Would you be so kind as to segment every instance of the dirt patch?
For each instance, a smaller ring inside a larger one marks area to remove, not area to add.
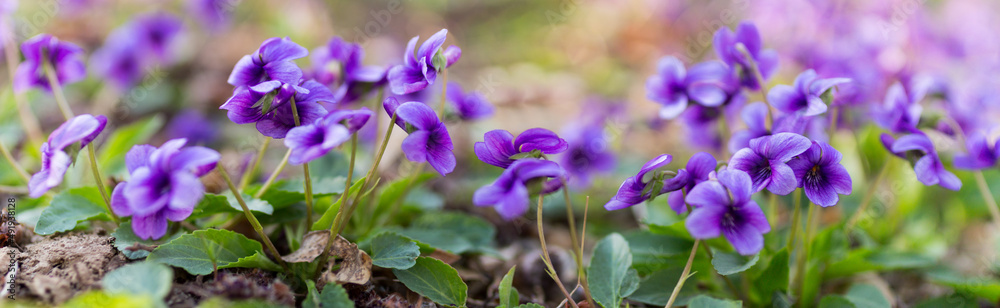
[[[202,282],[202,278],[207,276],[200,276],[182,283],[175,283],[165,302],[169,307],[194,307],[199,303],[209,298],[220,296],[232,300],[258,299],[286,306],[295,306],[295,294],[289,285],[275,278],[275,274],[254,269],[235,269],[231,270],[221,270],[217,280]]]
[[[95,234],[71,234],[52,238],[26,245],[18,255],[19,269],[16,280],[18,298],[35,298],[48,304],[57,304],[65,302],[80,292],[100,287],[100,280],[105,274],[125,264],[127,259],[112,246],[109,237]]]

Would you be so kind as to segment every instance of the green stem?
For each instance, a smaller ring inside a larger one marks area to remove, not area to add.
[[[767,214],[769,221],[772,225],[772,228],[776,228],[778,223],[778,202],[777,195],[773,193],[768,192],[768,209],[769,209]]]
[[[416,181],[420,176],[425,168],[426,164],[419,164],[410,175],[409,181],[407,185],[400,194],[398,198],[394,201],[387,215],[382,216],[378,221],[377,225],[381,226],[388,222],[388,220],[395,216],[401,207],[406,197],[414,186]],[[369,216],[374,218],[374,215]],[[373,220],[371,223],[375,223]]]
[[[254,198],[260,198],[269,188],[274,182],[278,176],[283,170],[287,164],[291,153],[291,149],[289,149],[284,156],[282,160],[259,190],[255,193]]]
[[[269,238],[264,232],[260,223],[248,207],[242,197],[241,193],[232,181],[227,173],[223,168],[222,164],[218,164],[216,169],[225,181],[240,205],[247,219],[264,242],[265,245],[272,254],[277,262],[287,271],[290,270],[281,258],[281,256]]]
[[[582,242],[578,240],[575,221],[575,216],[568,189],[567,181],[565,177],[560,177],[567,215],[568,224],[574,251],[574,257],[577,267],[577,274],[580,278],[581,284],[584,290],[584,294],[590,308],[591,307],[596,307],[591,296],[589,285],[586,278],[586,273],[583,266],[583,253]]]
[[[43,61],[43,68],[48,79],[52,92],[63,115],[66,120],[72,119],[74,115],[67,101],[51,63],[47,60]],[[46,50],[44,60],[48,58]]]
[[[352,177],[354,172],[356,152],[357,152],[357,133],[352,134],[351,143],[351,154],[350,156],[348,172],[346,178],[346,182],[344,191],[341,195],[337,204],[341,204],[329,230],[329,239],[326,244],[324,249],[319,258],[319,263],[321,266],[326,263],[329,255],[328,253],[332,247],[332,244],[338,235],[335,230],[338,228],[338,222],[342,217],[345,207],[344,203],[347,199],[352,185]],[[323,272],[318,270],[317,274]]]
[[[306,226],[312,226],[313,206],[313,200],[311,180],[308,163],[309,162],[303,163],[304,181],[304,188],[306,207],[307,210],[306,217],[307,215]],[[293,96],[289,103],[292,111],[294,123],[296,127],[301,125],[300,119],[297,110],[295,99]]]
[[[793,248],[790,251],[794,249],[794,245],[796,238],[800,222],[799,222],[801,214],[801,190],[797,190],[792,193],[793,201],[793,213],[792,217],[790,221],[790,228],[789,235],[788,239],[786,243],[786,247]]]
[[[696,255],[700,240],[696,239],[686,264],[676,285],[675,286],[667,303],[664,307],[667,308],[671,308],[689,275],[694,259]]]
[[[876,192],[879,186],[886,176],[888,172],[890,163],[892,162],[892,158],[890,156],[889,160],[884,163],[873,183],[870,184],[858,208],[849,220],[845,226],[845,229],[849,235],[850,232],[860,219],[864,215]]]
[[[241,179],[238,187],[242,192],[246,187],[256,172],[259,165],[272,139],[271,137],[267,137],[264,142],[261,146],[251,166],[246,169],[241,177]]]
[[[447,89],[447,69],[441,69],[442,77],[442,91],[440,95],[441,96],[440,101],[440,108],[439,113],[442,121],[444,118],[446,105]]]
[[[0,141],[0,152],[9,163],[16,172],[23,180],[26,184],[30,182],[30,176],[18,163],[14,158],[8,148],[4,145],[2,141]]]
[[[982,171],[983,170],[977,170],[974,174],[980,191],[983,197],[987,204],[986,205],[993,219],[993,223],[998,226],[996,226],[999,231],[1000,229],[1000,211],[997,207],[997,202],[991,191],[989,186]]]
[[[91,169],[96,183],[98,187],[100,193],[105,203],[105,208],[108,212],[109,215],[117,226],[119,223],[119,219],[115,213],[111,210],[110,205],[110,200],[106,190],[103,178],[100,174],[97,162],[95,151],[94,143],[92,142],[87,145]]]
[[[819,206],[810,203],[806,216],[806,233],[805,233],[802,245],[802,249],[796,257],[796,262],[795,279],[793,284],[798,290],[797,302],[798,301],[800,305],[805,299],[803,298],[804,290],[804,281],[806,273],[806,263],[807,263],[813,235],[816,216],[815,208]]]
[[[541,255],[543,263],[545,264],[549,275],[554,281],[566,298],[568,303],[571,307],[578,308],[578,306],[570,294],[565,288],[561,280],[558,275],[556,270],[552,264],[550,255],[549,255],[545,240],[543,225],[543,199],[542,195],[538,195],[537,216],[537,225],[541,250]]]
[[[381,145],[377,153],[375,161],[366,175],[365,181],[360,190],[358,191],[366,191],[368,186],[372,181],[372,179],[377,171],[386,149],[389,138],[390,138],[398,115],[394,112],[388,124],[386,134],[383,138]],[[358,204],[360,202],[361,194],[358,194],[349,205],[349,207],[339,222],[339,228],[337,232],[339,233],[343,230]]]

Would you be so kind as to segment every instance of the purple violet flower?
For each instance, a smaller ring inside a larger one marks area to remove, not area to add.
[[[767,93],[767,100],[777,109],[787,113],[797,113],[806,116],[814,116],[825,113],[828,107],[821,97],[826,91],[837,85],[850,82],[851,80],[847,78],[836,78],[818,79],[815,70],[809,69],[797,76],[792,86],[786,85],[776,85]]]
[[[199,178],[214,169],[220,157],[220,153],[208,148],[194,146],[185,148],[186,139],[175,139],[165,142],[159,149],[148,145],[136,145],[126,155],[126,165],[131,176],[129,181],[120,183],[114,188],[111,199],[111,210],[118,216],[132,216],[132,227],[135,234],[142,239],[158,239],[166,235],[167,221],[181,221],[190,216],[194,208],[204,196],[204,187]]]
[[[363,126],[374,113],[366,107],[358,110],[338,110],[330,113],[311,124],[293,128],[287,134],[284,143],[292,152],[288,162],[294,165],[299,165],[316,159],[326,154],[331,150],[346,141]]]
[[[364,49],[359,44],[346,42],[339,37],[334,37],[326,45],[314,49],[310,58],[313,65],[312,76],[319,82],[325,85],[331,86],[339,83],[334,94],[339,104],[349,104],[365,96],[386,82],[386,69],[378,66],[363,66]]]
[[[996,141],[991,148],[986,135],[980,132],[976,132],[967,138],[966,142],[968,154],[961,155],[956,155],[954,159],[954,167],[959,169],[972,170],[978,170],[992,168],[1000,158],[1000,140]]]
[[[710,175],[714,172],[718,164],[717,160],[710,154],[706,152],[700,152],[690,157],[684,169],[677,170],[677,175],[671,179],[663,186],[666,188],[676,188],[676,190],[670,191],[668,197],[668,203],[671,209],[675,211],[679,215],[686,211],[685,194],[690,191],[699,183],[709,180]]]
[[[494,111],[493,107],[481,93],[475,91],[465,92],[459,84],[451,81],[447,87],[447,101],[450,102],[457,112],[458,117],[463,120],[468,121],[482,119],[493,115]]]
[[[104,78],[107,82],[112,84],[120,91],[126,91],[141,81],[149,64],[149,60],[145,53],[136,51],[143,49],[140,43],[131,27],[124,27],[112,31],[101,48],[94,52],[90,60],[91,68],[95,74]]]
[[[537,150],[543,154],[557,154],[566,151],[569,147],[568,143],[553,132],[543,128],[532,128],[523,132],[515,139],[511,133],[505,130],[495,130],[485,133],[483,142],[476,142],[474,145],[474,151],[477,157],[482,161],[495,166],[503,168],[507,168],[516,160],[511,158],[512,156],[523,153],[527,153]]]
[[[291,128],[295,127],[295,123],[290,102],[294,99],[301,123],[311,123],[328,113],[327,109],[323,107],[321,103],[332,103],[334,99],[333,95],[328,88],[313,80],[305,81],[299,86],[282,83],[276,80],[262,82],[254,87],[238,87],[231,98],[219,108],[228,110],[227,116],[236,124],[256,123],[257,128],[263,135],[278,139],[283,138]]]
[[[897,134],[910,133],[920,133],[917,128],[923,108],[919,103],[923,96],[909,95],[900,83],[894,83],[887,91],[885,99],[881,106],[876,106],[874,112],[874,119],[877,124],[890,131]]]
[[[476,206],[493,206],[503,218],[510,220],[522,215],[528,211],[531,193],[528,186],[538,179],[556,178],[547,182],[558,182],[558,178],[563,175],[563,169],[556,163],[551,161],[533,158],[524,158],[514,162],[491,184],[481,187],[474,193],[473,201]],[[542,185],[541,194],[549,193],[556,190],[548,188],[550,183],[538,183]]]
[[[654,192],[654,188],[648,185],[653,185],[656,181],[660,181],[659,177],[655,176],[651,179],[645,179],[646,174],[649,172],[669,164],[672,160],[672,156],[668,154],[662,154],[644,164],[636,175],[628,178],[622,183],[615,196],[610,199],[604,206],[607,210],[617,210],[627,208],[643,202],[653,197],[653,193],[660,194],[664,191],[672,191],[680,188],[680,184],[676,187],[664,187],[660,190]]]
[[[560,164],[567,172],[569,179],[569,184],[575,188],[587,188],[591,182],[591,174],[608,173],[614,170],[616,163],[615,153],[611,148],[602,123],[589,125],[573,125],[562,135],[567,136],[568,150],[560,157]]]
[[[780,195],[787,195],[800,186],[793,170],[787,163],[793,158],[801,154],[810,148],[812,144],[809,139],[795,133],[779,133],[770,136],[766,136],[751,140],[748,148],[741,149],[735,153],[728,164],[729,168],[745,172],[752,177],[753,188],[754,192],[758,192],[766,188],[772,193]]]
[[[944,188],[956,191],[960,189],[962,184],[959,178],[945,168],[938,155],[931,140],[927,136],[920,133],[904,135],[897,140],[890,135],[884,133],[881,137],[882,141],[895,155],[909,160],[914,166],[914,171],[918,180],[922,183],[929,186],[935,185],[939,185]]]
[[[104,115],[93,116],[86,113],[72,118],[58,127],[41,146],[42,168],[31,177],[28,185],[30,197],[35,198],[41,197],[45,192],[61,183],[66,172],[76,158],[68,154],[64,151],[72,145],[79,142],[79,148],[70,148],[70,153],[75,153],[91,142],[102,132],[106,125],[107,119]]]
[[[686,197],[687,202],[695,207],[685,221],[685,225],[692,237],[703,240],[723,236],[728,240],[738,253],[742,255],[753,255],[757,253],[763,248],[764,242],[763,234],[770,232],[771,228],[766,216],[756,202],[750,198],[754,191],[750,177],[747,173],[737,170],[727,169],[718,173],[717,180],[705,181],[695,186]]]
[[[732,134],[728,146],[730,153],[734,153],[749,146],[750,140],[765,136],[770,135],[771,131],[767,129],[766,125],[768,110],[768,105],[762,102],[754,102],[744,107],[741,111],[741,117],[748,129],[739,131]]]
[[[152,53],[159,60],[164,63],[169,63],[172,57],[171,52],[175,41],[183,29],[183,22],[177,17],[168,13],[153,13],[136,17],[133,21],[138,38],[146,50]]]
[[[824,207],[836,205],[839,200],[838,194],[850,195],[852,191],[852,180],[846,169],[840,162],[842,158],[841,153],[827,143],[813,141],[811,147],[796,158],[788,162],[799,182],[799,187],[803,188],[806,196],[815,204]]]
[[[187,140],[192,144],[207,144],[215,140],[217,133],[216,125],[201,112],[193,110],[187,110],[175,115],[166,129],[166,133],[169,139],[176,139],[183,138]]]
[[[725,65],[716,61],[703,62],[686,71],[682,62],[674,57],[668,56],[659,60],[657,71],[655,75],[649,77],[646,82],[647,98],[661,104],[660,117],[666,119],[671,119],[676,117],[684,111],[690,102],[694,102],[709,107],[721,106],[728,98],[728,93],[731,89],[727,84],[726,79],[730,77],[731,73]]]
[[[405,63],[391,67],[388,72],[388,80],[392,92],[398,95],[407,94],[421,90],[434,83],[438,72],[450,66],[460,58],[461,50],[455,46],[450,46],[441,52],[441,48],[447,37],[447,29],[443,29],[433,35],[421,45],[419,49],[414,53],[419,36],[412,38],[408,43],[403,58]],[[435,63],[435,58],[440,50],[443,63]]]
[[[225,28],[229,22],[231,13],[239,2],[227,0],[187,0],[187,11],[194,16],[204,27],[213,32],[217,32]]]
[[[740,84],[749,89],[756,90],[762,87],[761,83],[768,79],[778,66],[778,54],[773,50],[761,50],[762,44],[759,33],[755,25],[749,22],[743,22],[738,25],[735,33],[727,28],[720,28],[714,35],[713,44],[718,57],[729,66],[738,69]],[[755,64],[764,80],[758,80],[751,69]],[[747,59],[743,53],[737,48],[738,44],[744,46],[752,59]]]
[[[402,149],[408,160],[418,163],[427,162],[440,174],[444,176],[453,171],[456,165],[456,160],[453,150],[453,144],[446,127],[431,108],[420,102],[409,102],[401,104],[394,98],[389,97],[383,103],[384,108],[391,117],[395,113],[397,118],[396,124],[410,134],[403,140]]]
[[[81,48],[74,44],[61,41],[48,34],[40,34],[22,43],[21,48],[26,60],[18,65],[14,78],[14,89],[19,92],[25,91],[32,87],[36,87],[47,90],[51,90],[51,86],[45,74],[43,61],[52,64],[57,80],[61,86],[81,80],[86,76],[84,65],[80,58],[83,52]]]
[[[286,38],[276,38],[268,39],[262,43],[258,50],[251,55],[246,55],[239,60],[228,79],[228,83],[237,87],[244,86],[250,87],[269,80],[276,80],[286,84],[297,84],[303,76],[301,69],[292,61],[308,55],[308,50]]]

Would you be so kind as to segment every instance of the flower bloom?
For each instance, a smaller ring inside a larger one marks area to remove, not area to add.
[[[558,178],[563,175],[563,169],[556,163],[551,161],[533,158],[525,158],[513,162],[492,184],[481,187],[474,193],[473,201],[476,206],[494,206],[497,212],[506,219],[510,220],[522,215],[528,211],[530,194],[528,185],[532,184],[537,179]],[[548,184],[559,180],[553,179],[546,183],[542,183],[541,193],[545,194],[556,190],[558,186],[554,189]]]
[[[256,52],[251,55],[246,55],[238,61],[228,79],[228,83],[237,87],[244,86],[250,87],[269,80],[276,80],[286,84],[298,84],[303,75],[302,70],[292,61],[308,55],[308,50],[286,38],[276,38],[265,40]]]
[[[476,142],[474,145],[474,151],[477,157],[482,161],[495,166],[503,168],[509,167],[515,160],[512,156],[523,153],[527,153],[537,150],[543,154],[556,154],[561,153],[567,150],[569,146],[567,142],[551,131],[543,128],[532,128],[523,132],[515,139],[510,132],[503,130],[495,130],[488,132],[484,135],[484,142]]]
[[[971,135],[966,142],[968,153],[963,155],[956,155],[954,162],[954,168],[970,170],[976,170],[992,168],[1000,158],[1000,140],[997,140],[991,149],[986,135],[980,132]]]
[[[437,172],[443,176],[453,171],[456,165],[456,159],[453,152],[453,144],[446,127],[431,108],[420,102],[409,102],[401,104],[394,98],[389,97],[383,103],[386,112],[391,116],[396,113],[396,124],[410,134],[402,142],[402,149],[408,160],[418,163],[426,162],[432,166]]]
[[[303,164],[321,157],[350,138],[350,136],[362,127],[374,113],[370,109],[363,108],[359,110],[341,110],[332,112],[310,124],[297,127],[290,130],[286,136],[284,143],[291,151],[288,162],[295,165]]]
[[[175,139],[182,138],[186,139],[192,144],[197,144],[204,145],[214,141],[218,133],[217,125],[202,113],[195,110],[185,110],[174,116],[170,123],[166,128],[166,134],[169,139]]]
[[[229,22],[231,12],[235,7],[236,3],[226,0],[188,0],[186,8],[188,12],[194,16],[203,26],[213,32],[221,30],[226,27]]]
[[[766,188],[774,194],[785,195],[794,191],[799,184],[794,172],[787,163],[793,158],[809,149],[812,144],[809,139],[795,133],[779,133],[770,136],[766,136],[751,140],[748,148],[741,149],[734,154],[729,163],[729,168],[746,172],[752,179],[754,192],[758,192]]]
[[[128,181],[119,183],[113,190],[111,201],[112,211],[119,216],[132,216],[132,227],[135,234],[142,239],[157,239],[166,235],[167,221],[182,221],[188,217],[204,195],[204,187],[199,178],[214,169],[220,157],[219,153],[211,149],[197,146],[185,147],[186,139],[175,139],[165,142],[159,149],[149,145],[136,145],[126,155],[126,165],[132,178]]]
[[[302,82],[301,85],[288,84],[274,80],[264,82],[252,87],[238,87],[231,98],[219,108],[228,110],[227,114],[230,120],[237,124],[255,123],[258,130],[261,134],[274,138],[284,138],[288,131],[296,126],[290,102],[294,100],[295,106],[301,123],[311,123],[329,113],[321,104],[334,102],[335,98],[328,88],[312,80]]]
[[[569,175],[569,182],[572,186],[585,188],[590,185],[592,174],[613,172],[616,162],[616,158],[605,132],[603,125],[594,124],[592,125],[574,125],[563,136],[567,136],[568,150],[561,156],[560,163]]]
[[[686,71],[682,62],[674,57],[668,56],[659,60],[656,74],[648,78],[646,82],[647,98],[661,104],[660,117],[666,119],[674,118],[684,111],[690,102],[695,102],[704,106],[713,107],[720,106],[727,100],[729,87],[725,81],[730,75],[730,71],[724,64],[714,61],[701,63],[692,67],[690,71]]]
[[[388,72],[388,80],[392,92],[398,95],[407,94],[421,90],[434,83],[438,72],[450,66],[460,58],[462,50],[455,46],[451,46],[442,52],[443,63],[435,63],[435,58],[447,37],[447,29],[443,29],[433,35],[421,45],[419,49],[414,53],[419,36],[412,38],[408,43],[403,56],[404,61],[402,65],[393,66]]]
[[[348,104],[365,96],[385,83],[386,69],[376,66],[363,66],[364,49],[359,44],[346,42],[339,37],[334,37],[324,46],[314,49],[310,57],[313,66],[312,77],[322,84],[330,86],[339,83],[334,93],[337,104]]]
[[[753,192],[752,182],[749,175],[744,172],[737,170],[727,169],[718,173],[717,180],[705,181],[697,185],[687,194],[686,201],[695,207],[685,221],[685,225],[692,237],[703,240],[723,236],[728,240],[738,253],[745,255],[753,255],[759,252],[763,247],[764,241],[763,234],[770,232],[771,228],[765,215],[756,202],[751,199]]]
[[[908,94],[901,83],[894,83],[887,91],[885,99],[881,106],[876,106],[874,112],[874,119],[877,124],[894,133],[919,133],[917,126],[919,122],[922,111],[922,107],[919,103],[923,96],[912,95]]]
[[[72,118],[58,127],[41,146],[42,162],[42,169],[32,176],[29,182],[29,196],[33,198],[41,197],[45,192],[61,183],[67,170],[75,158],[66,153],[65,150],[79,141],[80,147],[69,150],[74,154],[95,139],[105,128],[107,121],[106,117],[102,115],[94,116],[87,114],[83,114]]]
[[[668,201],[670,208],[679,214],[683,213],[686,209],[685,194],[691,191],[693,187],[702,182],[709,180],[710,174],[714,172],[718,164],[717,160],[710,154],[706,152],[699,152],[691,157],[684,168],[677,171],[677,175],[668,181],[664,188],[676,188],[676,190],[669,192]],[[683,189],[683,191],[678,190]]]
[[[672,156],[668,154],[662,154],[644,164],[636,175],[628,178],[622,183],[616,194],[604,207],[608,210],[617,210],[627,208],[643,202],[654,196],[654,193],[658,195],[663,191],[670,191],[675,190],[680,187],[665,187],[661,190],[652,189],[651,185],[660,180],[656,177],[646,182],[644,178],[647,173],[668,164],[672,161]]]
[[[485,118],[491,116],[494,112],[494,108],[481,93],[474,91],[464,92],[461,86],[455,82],[451,82],[447,87],[447,93],[446,97],[448,102],[450,102],[457,112],[459,118],[467,121]]]
[[[826,143],[813,141],[811,147],[795,159],[788,162],[800,184],[809,200],[818,205],[825,207],[832,206],[838,203],[839,199],[838,194],[849,195],[852,191],[852,180],[845,167],[841,164],[842,154],[830,145]]]
[[[756,90],[760,88],[763,80],[758,80],[751,68],[756,66],[763,79],[768,79],[778,66],[778,60],[777,53],[773,50],[761,50],[762,44],[759,33],[755,25],[749,22],[743,22],[738,25],[735,33],[727,28],[721,28],[715,34],[713,40],[713,46],[719,58],[728,65],[738,69],[740,84],[749,89]],[[749,54],[750,60],[738,48],[739,44],[743,46]]]
[[[171,52],[175,41],[183,29],[183,22],[177,16],[166,13],[155,13],[138,16],[133,22],[136,29],[136,34],[146,50],[163,62],[170,62],[172,56]]]
[[[961,188],[962,184],[959,178],[949,171],[945,169],[931,141],[926,135],[916,133],[903,136],[896,140],[890,135],[886,134],[882,134],[882,141],[885,146],[889,148],[892,153],[902,158],[909,159],[914,165],[914,169],[917,179],[922,183],[929,186],[934,185],[939,185],[944,188],[957,191]]]
[[[125,91],[140,81],[150,65],[155,62],[169,62],[172,56],[170,53],[182,28],[182,21],[175,16],[164,13],[139,16],[123,26],[116,29],[109,35],[102,47],[95,52],[91,59],[91,66],[95,73],[112,82],[120,90]]]
[[[36,87],[48,90],[52,89],[44,70],[44,63],[52,64],[57,80],[61,86],[84,79],[86,74],[83,62],[79,59],[84,50],[75,44],[63,42],[48,34],[40,34],[22,43],[21,48],[26,60],[18,65],[14,78],[14,89],[19,92],[25,91],[32,87]]]
[[[813,116],[825,113],[828,107],[821,97],[826,91],[837,85],[852,81],[846,78],[836,78],[818,79],[815,70],[809,69],[797,76],[792,86],[784,85],[776,85],[767,93],[767,100],[779,110],[789,113],[797,113],[807,116]]]

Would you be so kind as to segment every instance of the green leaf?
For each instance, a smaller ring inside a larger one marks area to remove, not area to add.
[[[170,291],[173,280],[173,271],[168,267],[162,264],[147,262],[139,262],[126,265],[106,274],[101,281],[102,288],[107,292],[113,294],[147,295],[155,299],[164,299]]]
[[[194,275],[204,275],[212,273],[214,269],[213,264],[222,267],[234,262],[239,262],[244,258],[252,256],[262,250],[261,244],[242,235],[228,230],[208,229],[195,231],[181,236],[165,244],[159,246],[151,252],[147,260],[153,262],[158,262],[181,268]]]
[[[891,306],[880,290],[874,286],[869,284],[853,284],[845,296],[855,306],[859,308],[887,308]]]
[[[1000,298],[1000,281],[988,278],[968,278],[960,276],[959,274],[947,269],[936,269],[929,272],[927,276],[931,282],[953,288],[956,292],[968,294],[987,299],[992,302],[997,302]]]
[[[327,230],[331,228],[337,213],[341,205],[341,198],[337,198],[339,199],[327,208],[326,212],[310,227],[310,231]],[[356,181],[350,188],[349,193],[348,200],[353,200],[366,179],[362,178]]]
[[[713,256],[712,263],[716,270],[721,275],[731,275],[745,271],[757,263],[759,259],[759,254],[755,255],[752,257],[748,257],[735,253],[716,251]]]
[[[316,288],[314,280],[306,280],[307,298],[302,302],[301,308],[320,308],[322,302],[319,298],[319,293]]]
[[[598,242],[594,249],[587,277],[593,299],[606,308],[619,307],[623,298],[629,294],[625,284],[632,262],[632,257],[628,243],[621,234],[613,233]],[[636,291],[633,287],[631,291]]]
[[[656,306],[662,306],[666,305],[673,290],[673,286],[677,283],[683,270],[682,266],[664,269],[652,273],[641,280],[638,289],[627,297],[631,300],[640,302]],[[697,287],[695,283],[686,283],[682,287],[674,305],[681,306],[686,304],[690,298],[696,295]]]
[[[370,243],[372,261],[374,265],[385,268],[402,269],[407,269],[413,266],[417,257],[421,254],[418,245],[411,240],[398,234],[391,232],[384,232],[373,238]]]
[[[686,260],[694,241],[668,235],[656,234],[646,230],[641,230],[627,233],[623,235],[628,242],[633,258],[633,268],[637,269],[640,275],[646,275],[659,270],[665,269],[674,265],[679,262],[683,264]]]
[[[111,236],[115,238],[114,246],[125,255],[128,259],[139,259],[147,257],[150,252],[144,249],[130,250],[126,249],[137,243],[141,243],[147,245],[156,245],[159,243],[164,243],[174,239],[186,233],[180,232],[174,234],[169,237],[156,240],[143,240],[134,234],[131,226],[131,222],[122,222]]]
[[[60,193],[54,197],[50,205],[42,211],[41,215],[35,228],[35,233],[45,235],[68,231],[74,229],[79,222],[92,219],[103,216],[106,212],[104,207],[99,204],[104,202],[99,192],[96,187],[84,187],[82,188],[76,188]]]
[[[781,248],[771,259],[768,265],[754,281],[755,290],[760,297],[765,299],[772,298],[773,292],[783,292],[787,290],[789,282],[789,254],[786,248]]]
[[[314,198],[336,195],[343,193],[345,186],[346,177],[340,176],[332,177],[328,176],[322,177],[312,177],[312,191]],[[303,179],[296,179],[292,180],[282,181],[280,186],[277,186],[277,191],[289,192],[299,194],[304,200],[305,192]],[[272,193],[274,192],[270,189],[265,195]]]
[[[954,294],[934,298],[921,302],[914,306],[914,308],[934,308],[939,307],[962,308],[976,308],[980,307],[975,298],[958,293],[952,293]]]
[[[116,174],[124,165],[124,156],[133,146],[146,143],[163,125],[164,121],[162,116],[156,115],[130,124],[119,128],[109,135],[98,156],[103,169],[110,174]]]
[[[240,258],[236,261],[223,265],[217,267],[219,268],[257,268],[275,272],[282,272],[283,269],[277,264],[269,259],[264,253],[259,251],[250,256]]]
[[[469,252],[495,253],[493,241],[496,233],[495,226],[484,219],[456,212],[437,212],[426,214],[417,219],[409,228],[399,230],[400,234],[432,247],[457,254]]]
[[[688,304],[688,308],[735,308],[742,307],[742,302],[735,300],[717,299],[704,295],[700,295],[691,299]]]
[[[918,254],[903,252],[881,251],[876,251],[869,249],[857,249],[849,252],[845,258],[828,266],[824,274],[824,278],[832,278],[848,276],[861,272],[872,271],[886,271],[906,269],[926,268],[935,264],[935,259]]]
[[[464,308],[467,296],[467,286],[458,274],[457,270],[437,259],[426,257],[419,257],[413,267],[405,270],[393,269],[395,275],[407,288],[440,304],[454,306],[460,306]]]
[[[93,307],[110,308],[155,307],[158,302],[150,296],[146,295],[110,294],[96,290],[92,290],[78,295],[62,305],[62,307],[69,308],[89,308]]]
[[[520,302],[519,295],[517,291],[512,285],[513,281],[513,277],[516,269],[516,265],[511,267],[507,274],[503,277],[498,286],[499,300],[500,305],[497,307],[513,307]]]
[[[434,173],[422,173],[414,178],[408,177],[395,180],[387,184],[380,193],[377,208],[378,210],[388,211],[399,198],[403,197],[403,193],[407,187],[411,185],[411,180],[413,186],[417,186],[430,179],[434,178],[438,174]]]
[[[336,308],[351,308],[356,307],[354,303],[348,296],[345,289],[340,284],[330,283],[325,285],[322,293],[317,292],[315,284],[311,279],[306,281],[308,293],[306,298],[301,307],[306,308],[321,308],[325,307]]]
[[[839,295],[828,295],[823,297],[820,301],[819,306],[821,308],[857,308],[850,300],[843,296]]]

